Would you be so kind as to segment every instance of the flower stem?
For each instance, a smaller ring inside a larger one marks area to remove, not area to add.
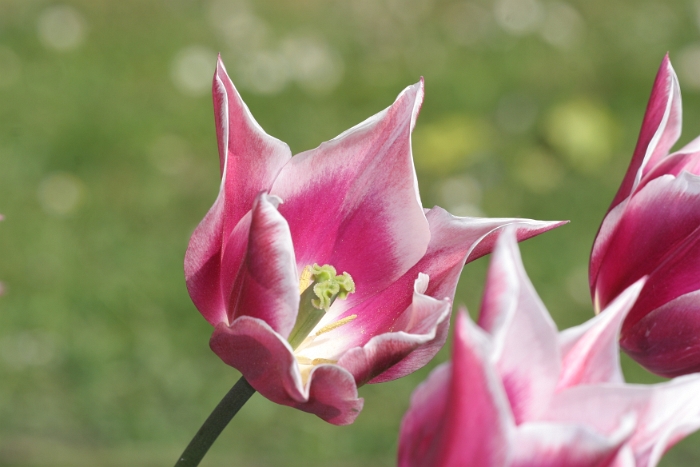
[[[224,397],[209,416],[184,451],[176,463],[174,467],[197,467],[201,461],[220,434],[240,409],[250,398],[256,391],[247,381],[244,377],[241,377]]]

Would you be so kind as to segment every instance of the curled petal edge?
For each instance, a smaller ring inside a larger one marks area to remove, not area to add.
[[[324,364],[313,367],[304,386],[299,368],[289,343],[262,320],[242,315],[229,326],[221,323],[216,327],[210,341],[210,347],[224,362],[240,371],[253,388],[275,403],[292,407],[311,413],[332,424],[343,425],[352,423],[362,409],[363,399],[358,397],[357,388],[354,378],[348,371],[337,365]]]

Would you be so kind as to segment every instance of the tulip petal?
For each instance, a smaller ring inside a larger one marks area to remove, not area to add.
[[[350,309],[344,309],[339,313],[334,310],[339,303],[335,304],[319,326],[323,326],[353,314],[358,318],[338,329],[331,345],[325,348],[318,346],[318,353],[339,355],[350,349],[366,345],[373,336],[402,329],[402,321],[410,311],[414,296],[410,292],[417,283],[416,279],[422,273],[430,277],[428,288],[420,293],[427,296],[451,301],[464,263],[489,252],[493,246],[498,233],[504,226],[513,225],[520,241],[564,224],[560,222],[545,222],[526,219],[484,219],[455,217],[438,207],[426,212],[431,229],[431,241],[425,256],[404,275],[380,293]],[[449,325],[447,320],[441,321],[437,312],[435,338],[422,345],[393,367],[372,379],[372,383],[387,381],[406,375],[428,362],[441,348],[446,338]]]
[[[253,205],[247,248],[244,259],[230,295],[228,309],[230,323],[240,316],[249,316],[263,320],[276,332],[286,338],[295,324],[299,306],[298,277],[292,241],[287,223],[274,206],[274,197],[261,193]]]
[[[216,128],[222,176],[222,189],[225,193],[226,205],[223,234],[226,239],[233,228],[251,207],[255,198],[260,191],[269,189],[282,168],[291,158],[291,152],[287,144],[267,134],[254,118],[227,74],[224,64],[219,57],[215,76],[213,82],[213,96]]]
[[[421,272],[431,278],[424,294],[439,299],[453,299],[458,280],[464,264],[490,252],[501,229],[509,225],[514,225],[517,237],[521,241],[559,226],[565,222],[546,222],[527,219],[502,218],[490,219],[455,217],[439,207],[435,207],[426,213],[431,230],[431,241],[425,256],[404,275],[379,294],[349,310],[344,311],[345,315],[353,313],[359,315],[357,319],[343,328],[347,333],[355,335],[356,339],[348,343],[348,348],[363,345],[368,341],[370,336],[390,331],[399,318],[410,305],[412,285]],[[381,303],[381,314],[376,311]]]
[[[488,273],[479,321],[479,325],[491,334],[495,351],[492,355],[501,377],[517,423],[533,418],[545,409],[556,386],[560,371],[560,359],[556,327],[525,272],[517,245],[514,231],[509,228],[501,233],[494,251]]]
[[[444,343],[449,325],[449,318],[452,304],[450,300],[438,300],[423,294],[428,285],[428,276],[422,275],[415,281],[413,302],[395,324],[395,331],[378,335],[370,339],[368,343],[361,347],[354,348],[342,355],[337,364],[351,372],[359,386],[369,382],[375,383],[393,380],[411,373],[428,363]]]
[[[410,135],[423,98],[423,81],[405,89],[390,107],[315,149],[297,155],[285,166],[270,191],[286,200],[280,211],[289,222],[300,271],[307,264],[332,264],[338,271],[349,272],[356,285],[356,293],[348,297],[347,306],[357,303],[385,288],[403,274],[424,255],[430,238],[429,227],[421,205],[411,153]]]
[[[276,403],[293,407],[316,415],[330,423],[340,425],[352,423],[362,409],[363,400],[358,397],[354,378],[345,370],[335,365],[318,365],[310,373],[306,387],[303,386],[300,371],[291,348],[284,338],[277,333],[262,320],[246,316],[238,317],[229,327],[222,323],[216,327],[210,341],[211,348],[225,363],[239,370],[249,383],[265,397]]]
[[[417,387],[411,396],[410,407],[404,416],[401,423],[398,446],[398,467],[436,467],[438,454],[440,430],[446,413],[452,370],[451,361],[439,366],[432,371],[426,380]]]
[[[632,434],[634,427],[634,418],[627,418],[619,429],[611,436],[605,436],[592,430],[585,426],[573,424],[537,423],[527,423],[518,427],[514,442],[514,455],[508,467],[611,467],[624,443]]]
[[[399,437],[399,466],[404,467],[455,467],[464,465],[486,467],[505,467],[509,454],[514,425],[505,393],[494,368],[489,363],[490,348],[487,336],[470,321],[464,311],[457,315],[452,365],[443,367],[451,370],[448,379],[445,368],[432,373],[430,379],[412,399],[411,406],[404,419]],[[432,427],[432,434],[425,436]]]
[[[609,209],[611,210],[634,192],[644,175],[650,171],[658,162],[666,156],[681,134],[682,112],[680,89],[677,78],[667,54],[661,64],[654,83],[633,157],[627,172],[619,189]]]
[[[595,291],[596,301],[600,307],[605,307],[612,299],[637,280],[654,272],[660,265],[668,260],[669,252],[676,250],[694,233],[700,224],[700,177],[684,172],[678,177],[666,175],[651,181],[633,197],[625,202],[624,209],[613,232],[603,240],[606,244],[604,253],[599,247],[597,238],[592,257],[591,270],[594,271],[594,261],[599,267],[595,283]],[[635,306],[627,319],[625,326],[632,324],[642,317]],[[673,287],[674,298],[680,294],[676,292],[678,287]]]
[[[677,378],[670,382],[651,386],[617,385],[582,385],[562,391],[553,398],[551,407],[546,415],[547,421],[584,424],[601,433],[614,433],[624,418],[633,413],[636,417],[636,429],[628,443],[634,454],[637,467],[654,467],[658,462],[662,454],[676,442],[700,426],[700,400],[697,396],[700,391],[700,375],[691,375]]]
[[[700,312],[700,291],[694,291],[683,295],[671,301],[652,311],[632,326],[621,336],[620,345],[624,351],[648,370],[663,376],[672,377],[700,371]]]
[[[618,339],[623,320],[635,302],[644,284],[644,278],[627,289],[610,304],[602,313],[582,324],[568,329],[559,334],[559,342],[562,354],[562,371],[557,386],[558,391],[573,386],[587,384],[614,383],[623,383],[624,379],[620,365]]]
[[[252,206],[255,196],[262,190],[268,190],[282,167],[291,157],[291,152],[286,144],[266,134],[252,116],[227,74],[224,66],[219,57],[213,83],[214,110],[222,176],[221,188],[215,203],[193,233],[188,246],[184,261],[186,284],[194,304],[206,319],[213,325],[226,320],[226,298],[220,289],[218,278],[221,271],[222,246],[240,220]]]

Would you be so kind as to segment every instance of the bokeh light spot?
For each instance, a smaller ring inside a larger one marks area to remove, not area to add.
[[[482,189],[480,183],[473,177],[467,174],[463,174],[443,179],[437,186],[437,193],[441,205],[454,215],[476,217],[483,216],[480,206],[482,195]]]
[[[469,118],[463,115],[453,115],[437,122],[417,126],[413,138],[413,149],[416,165],[419,170],[440,174],[448,173],[458,168],[469,166],[481,157],[492,145],[494,137],[494,129],[484,120]]]
[[[543,39],[548,43],[556,47],[563,49],[570,49],[580,42],[585,31],[585,25],[583,19],[576,9],[567,3],[561,2],[555,2],[548,5],[545,18],[540,33]]]
[[[609,112],[601,105],[585,98],[578,98],[554,107],[549,113],[546,125],[546,139],[557,151],[563,155],[572,167],[585,173],[595,172],[609,160],[612,152],[616,126]]]
[[[313,93],[324,94],[333,90],[339,83],[342,78],[344,68],[342,58],[326,43],[313,37],[290,37],[283,41],[281,48],[294,78],[304,90]]]
[[[535,148],[521,155],[517,160],[515,168],[515,177],[522,185],[530,191],[535,193],[542,194],[551,192],[560,185],[564,175],[564,169],[556,158],[539,148]]]
[[[59,172],[50,175],[43,179],[39,185],[38,196],[41,206],[47,213],[60,216],[68,215],[74,212],[81,202],[85,191],[84,186],[81,180],[72,174],[63,172]]]
[[[275,94],[281,92],[286,85],[290,77],[290,71],[287,60],[283,53],[275,51],[261,51],[254,54],[240,65],[240,72],[242,80],[242,84],[247,88],[259,94]]]
[[[506,32],[516,35],[522,35],[536,30],[542,20],[543,14],[543,9],[538,0],[497,0],[494,5],[494,10],[496,21]]]
[[[38,30],[39,38],[43,45],[48,48],[63,52],[77,48],[83,42],[85,34],[85,21],[83,16],[73,7],[66,5],[57,5],[45,9],[41,13],[38,19]]]
[[[173,61],[171,72],[172,79],[177,88],[184,94],[194,96],[201,96],[209,93],[216,64],[216,53],[204,47],[198,46],[189,46],[177,53]]]

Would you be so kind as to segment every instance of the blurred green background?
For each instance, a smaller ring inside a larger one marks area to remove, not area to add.
[[[218,190],[218,161],[209,87],[218,51],[245,99],[265,131],[289,143],[294,153],[314,147],[390,104],[404,87],[425,76],[427,97],[414,134],[414,153],[424,206],[441,205],[456,214],[572,220],[571,224],[522,245],[526,269],[561,328],[580,323],[592,315],[586,277],[588,253],[599,224],[629,162],[657,66],[668,50],[679,74],[685,103],[683,144],[700,132],[700,2],[673,0],[473,0],[296,0],[292,1],[94,0],[55,2],[39,0],[0,0],[0,210],[7,218],[0,226],[0,276],[5,294],[0,298],[0,466],[170,466],[238,374],[208,350],[210,327],[191,304],[184,285],[182,262],[189,235],[212,203]],[[394,466],[398,427],[413,388],[428,374],[428,367],[400,381],[360,389],[366,408],[352,427],[333,427],[310,415],[275,405],[256,395],[223,434],[202,466]],[[487,259],[467,266],[458,291],[458,301],[477,311]],[[700,462],[699,435],[671,449],[662,466],[695,466]],[[658,381],[625,359],[629,381]],[[443,350],[429,368],[449,357]]]

